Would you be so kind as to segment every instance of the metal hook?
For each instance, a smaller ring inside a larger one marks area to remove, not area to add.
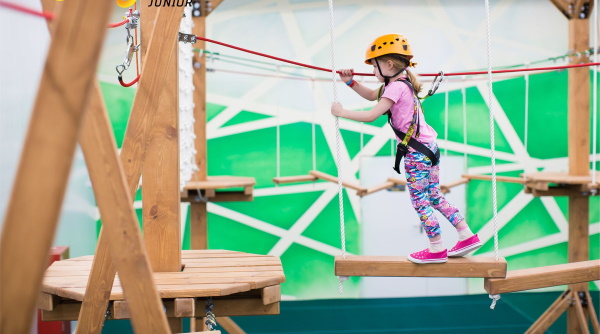
[[[431,96],[435,94],[435,93],[439,87],[440,83],[443,81],[444,75],[443,71],[440,71],[439,73],[434,79],[432,83],[432,87],[429,91],[427,95],[427,96]],[[439,77],[439,82],[438,80]]]

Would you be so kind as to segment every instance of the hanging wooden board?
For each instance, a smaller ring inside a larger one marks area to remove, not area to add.
[[[500,278],[505,277],[507,265],[505,258],[500,258],[497,262],[494,258],[484,257],[475,257],[449,258],[448,263],[432,264],[416,264],[409,261],[406,257],[400,256],[348,256],[344,259],[339,255],[335,260],[335,274],[339,276],[362,276],[385,277],[480,277],[484,278],[491,277]]]

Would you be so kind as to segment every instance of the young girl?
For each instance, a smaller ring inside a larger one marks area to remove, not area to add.
[[[340,70],[340,77],[348,86],[365,99],[372,101],[380,99],[374,108],[368,111],[353,111],[344,109],[340,103],[334,102],[331,108],[331,113],[336,116],[364,122],[371,122],[388,112],[389,122],[398,137],[398,147],[395,170],[399,173],[398,164],[405,153],[405,165],[406,177],[412,205],[417,212],[431,244],[427,249],[410,254],[407,259],[415,263],[446,263],[448,257],[461,257],[481,247],[481,243],[477,235],[472,233],[464,218],[456,207],[447,202],[443,196],[439,184],[439,150],[436,143],[437,133],[425,121],[417,95],[421,90],[422,86],[415,75],[406,67],[415,67],[412,61],[413,55],[409,44],[403,35],[392,34],[379,37],[370,44],[366,52],[365,63],[373,65],[373,72],[379,81],[385,84],[379,89],[374,90],[361,85],[353,79],[353,69]],[[433,212],[433,207],[443,214],[457,230],[459,237],[458,243],[448,252],[443,244],[439,224]]]

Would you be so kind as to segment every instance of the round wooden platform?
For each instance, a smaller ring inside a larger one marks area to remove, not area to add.
[[[277,257],[222,250],[190,250],[182,252],[183,272],[154,273],[154,278],[161,298],[207,297],[225,296],[276,285],[286,281],[280,259]],[[42,286],[42,292],[82,302],[85,293],[88,279],[92,265],[93,256],[84,256],[66,260],[54,262],[46,271]],[[123,300],[125,297],[117,274],[109,300]]]
[[[592,178],[590,175],[580,176],[574,176],[570,175],[566,172],[538,172],[534,173],[527,173],[522,175],[524,180],[525,192],[533,194],[535,196],[549,196],[594,195],[599,193],[592,191],[598,188],[598,180],[600,180],[600,173],[596,172],[596,183],[592,183]]]

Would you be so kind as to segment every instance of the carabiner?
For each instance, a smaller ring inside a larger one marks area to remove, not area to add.
[[[434,95],[437,90],[438,89],[441,82],[443,81],[444,75],[443,71],[440,71],[438,75],[437,74],[432,83],[432,86],[427,95],[427,97]],[[438,80],[439,77],[439,82]]]

